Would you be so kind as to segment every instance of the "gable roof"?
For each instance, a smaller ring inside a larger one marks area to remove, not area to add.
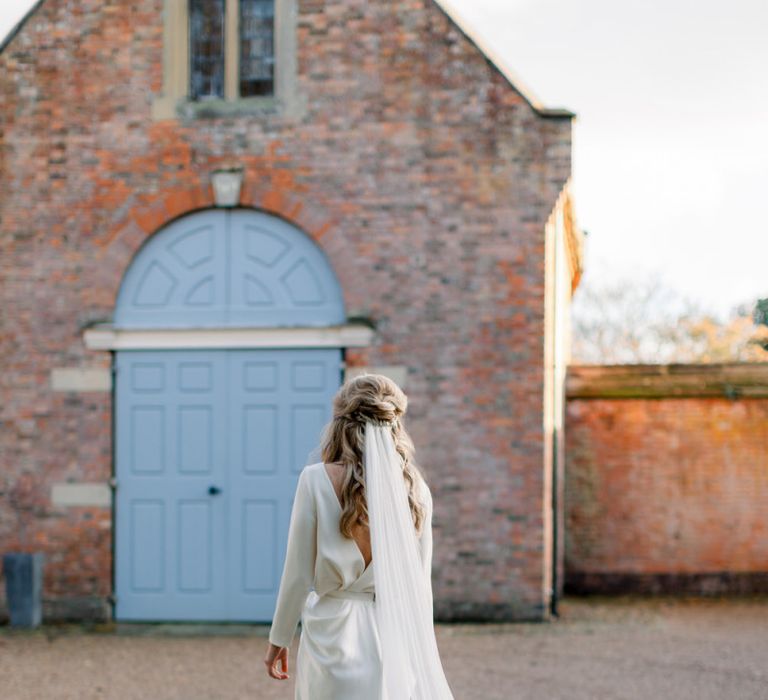
[[[526,101],[540,116],[551,117],[573,118],[577,115],[568,109],[561,107],[546,107],[540,101],[497,53],[490,48],[471,25],[461,15],[452,4],[451,0],[432,0],[449,19],[479,51],[488,61]]]
[[[503,60],[481,39],[476,30],[469,25],[452,4],[450,0],[432,0],[447,17],[478,50],[488,61],[526,101],[542,117],[571,118],[576,116],[574,112],[561,107],[545,107],[540,101]],[[37,0],[0,43],[0,54],[19,32],[28,19],[41,7],[45,0]]]
[[[28,19],[36,12],[45,0],[37,0],[20,19],[0,42],[0,53],[2,53],[7,46],[19,32]]]

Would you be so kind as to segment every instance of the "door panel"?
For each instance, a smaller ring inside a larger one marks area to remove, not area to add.
[[[307,236],[288,223],[278,218],[245,210],[232,210],[227,221],[231,259],[229,271],[229,321],[231,325],[330,325],[343,322],[345,318],[341,291],[331,267],[321,249]]]
[[[229,443],[230,447],[229,474],[231,497],[229,503],[229,527],[232,556],[229,563],[230,608],[233,619],[271,620],[282,570],[293,496],[299,472],[307,462],[309,452],[318,445],[322,428],[331,419],[331,400],[339,385],[341,353],[338,349],[287,350],[229,351],[230,395]],[[296,381],[305,366],[312,368],[313,382]]]
[[[211,485],[226,491],[225,403],[227,378],[225,353],[210,352],[127,351],[118,353],[116,385],[116,562],[116,616],[120,619],[226,619],[226,507],[222,498],[208,494]]]
[[[341,352],[337,349],[246,350],[120,351],[117,359],[116,400],[116,617],[125,620],[222,620],[269,621],[274,610],[297,477],[331,415],[331,399],[339,385]]]
[[[222,210],[207,210],[175,220],[151,238],[139,252],[127,272],[122,284],[115,313],[115,324],[120,327],[185,327],[216,324],[226,320],[229,306],[227,284],[229,265],[228,238],[226,234],[229,212]]]

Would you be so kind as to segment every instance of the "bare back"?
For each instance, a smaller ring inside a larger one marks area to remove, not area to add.
[[[370,564],[372,557],[369,528],[360,524],[353,526],[352,530],[353,538],[364,560],[366,567]],[[330,478],[340,504],[341,506],[341,494],[345,469],[343,466],[337,463],[326,463],[324,466]]]

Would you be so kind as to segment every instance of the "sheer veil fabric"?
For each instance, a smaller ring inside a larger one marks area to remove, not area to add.
[[[408,503],[407,487],[403,478],[402,461],[395,448],[390,423],[365,422],[364,473],[376,597],[375,613],[380,640],[383,672],[383,700],[454,700],[444,673],[435,636],[433,620],[433,604],[430,575],[421,566],[416,532]]]

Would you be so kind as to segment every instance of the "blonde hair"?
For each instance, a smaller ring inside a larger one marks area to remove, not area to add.
[[[365,497],[363,453],[366,420],[390,423],[396,451],[401,458],[403,474],[407,487],[409,505],[416,532],[421,533],[426,508],[419,498],[424,477],[413,459],[414,446],[402,423],[402,419],[407,409],[407,397],[396,383],[383,375],[364,372],[343,384],[333,399],[333,419],[326,427],[322,441],[321,454],[324,463],[340,462],[346,469],[341,488],[342,513],[339,526],[343,537],[352,538],[352,529],[358,524],[368,526],[368,513]]]

